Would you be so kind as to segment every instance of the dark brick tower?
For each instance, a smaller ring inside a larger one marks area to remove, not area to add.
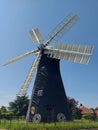
[[[47,122],[62,121],[71,120],[71,116],[69,108],[67,101],[66,92],[65,94],[64,88],[61,77],[59,63],[60,61],[57,59],[48,58],[47,55],[43,54],[40,61],[37,72],[36,79],[34,85],[30,102],[27,114],[26,120],[28,121],[32,121],[37,123],[42,122]]]

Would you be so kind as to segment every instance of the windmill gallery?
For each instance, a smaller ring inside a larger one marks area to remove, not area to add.
[[[58,44],[57,41],[75,24],[79,18],[78,16],[74,14],[70,14],[52,31],[48,34],[47,38],[44,40],[41,34],[37,28],[35,29],[30,30],[30,34],[33,42],[38,43],[39,47],[36,49],[24,54],[10,60],[3,65],[5,65],[9,64],[20,59],[30,55],[31,54],[37,54],[36,58],[33,63],[28,74],[24,83],[18,94],[18,96],[23,96],[25,95],[35,71],[37,68],[37,72],[32,92],[31,97],[28,108],[26,119],[26,121],[35,123],[44,122],[65,121],[71,120],[71,116],[69,108],[67,101],[67,99],[62,80],[60,72],[60,68],[59,63],[61,59],[65,60],[79,63],[83,64],[87,64],[92,54],[92,50],[93,48],[92,46],[69,44]],[[51,42],[52,46],[48,46]]]

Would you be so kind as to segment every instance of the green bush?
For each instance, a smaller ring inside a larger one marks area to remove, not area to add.
[[[91,114],[83,114],[82,117],[82,119],[91,120],[93,119],[93,115]]]
[[[5,112],[1,113],[1,118],[8,119],[12,119],[14,114],[13,112],[6,112],[4,113]]]

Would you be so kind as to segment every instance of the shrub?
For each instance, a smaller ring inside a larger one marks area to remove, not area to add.
[[[82,119],[92,120],[93,119],[93,115],[91,114],[83,114],[82,117]]]
[[[5,113],[1,113],[1,118],[10,119],[12,119],[14,114],[13,112],[7,112]]]

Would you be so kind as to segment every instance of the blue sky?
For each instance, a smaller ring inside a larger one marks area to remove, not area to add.
[[[83,65],[65,61],[61,61],[60,66],[61,64],[61,73],[66,93],[68,97],[74,98],[86,106],[91,108],[92,107],[94,108],[98,106],[98,68],[97,70],[98,64],[98,58],[97,60],[98,52],[98,28],[97,30],[98,22],[98,0],[42,0],[0,0],[0,105],[6,105],[7,107],[9,102],[14,100],[25,79],[31,65],[35,57],[36,56],[32,55],[14,63],[7,66],[2,66],[7,60],[11,58],[27,52],[36,48],[38,46],[35,44],[33,44],[29,35],[28,30],[32,28],[38,27],[44,37],[66,16],[70,13],[74,13],[80,16],[80,20],[69,30],[71,31],[67,32],[61,40],[59,40],[59,43],[78,44],[84,45],[87,44],[94,46],[93,56],[92,56],[90,61],[88,65]],[[31,95],[32,88],[34,83],[34,76],[27,93]]]

